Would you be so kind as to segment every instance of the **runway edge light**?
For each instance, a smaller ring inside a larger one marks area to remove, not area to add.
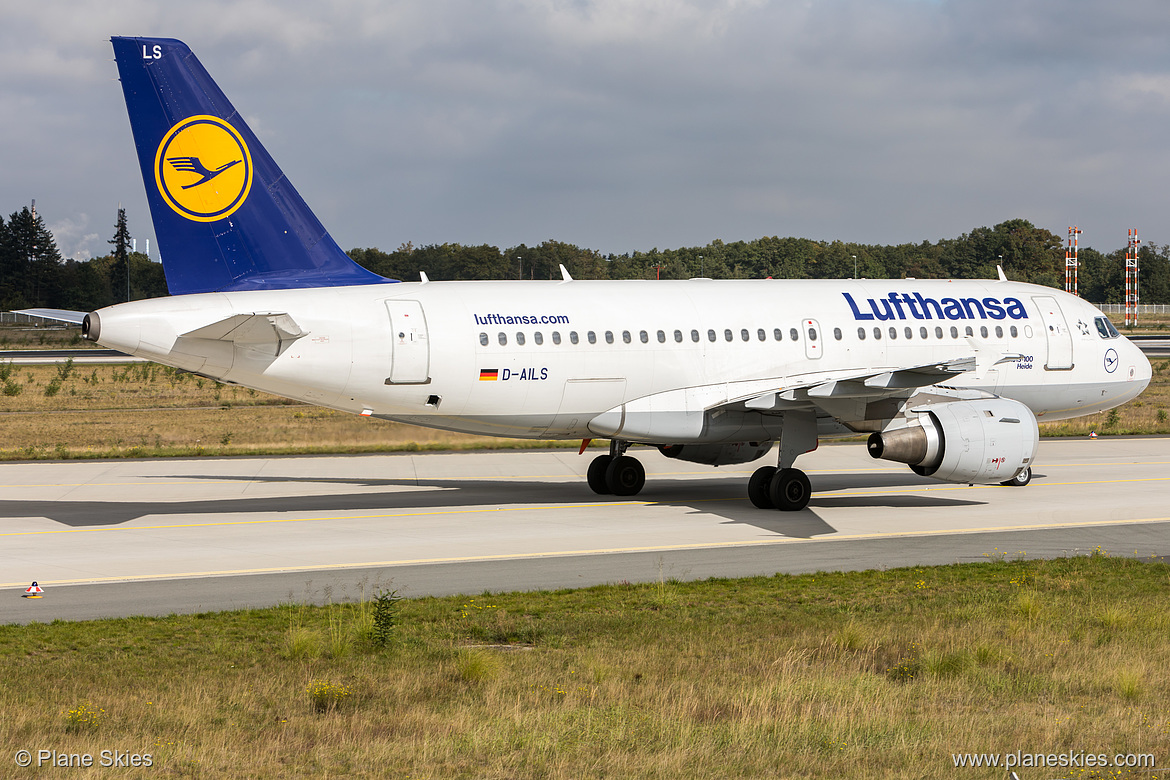
[[[44,591],[35,580],[26,590],[23,595],[24,598],[40,598]]]

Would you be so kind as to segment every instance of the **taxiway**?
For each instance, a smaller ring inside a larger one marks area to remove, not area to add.
[[[404,596],[580,586],[607,583],[950,563],[1006,556],[1044,557],[1089,553],[1099,546],[1116,555],[1160,556],[1170,548],[1170,438],[1138,437],[1043,441],[1033,483],[1025,488],[950,485],[922,479],[895,465],[871,460],[861,444],[832,444],[800,458],[815,490],[809,509],[794,514],[757,510],[745,499],[745,479],[758,464],[713,469],[666,459],[652,449],[631,450],[647,465],[648,485],[634,500],[593,496],[582,477],[592,455],[556,450],[306,457],[0,463],[0,623],[228,609],[292,601],[317,603],[359,598],[379,587],[395,588]],[[42,599],[22,599],[20,593],[35,579],[47,590]]]

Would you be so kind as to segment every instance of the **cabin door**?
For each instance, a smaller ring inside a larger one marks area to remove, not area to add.
[[[1073,368],[1073,344],[1072,335],[1059,304],[1053,296],[1034,296],[1033,300],[1039,307],[1048,344],[1048,356],[1045,366],[1046,370],[1068,370]]]
[[[402,300],[386,300],[392,330],[390,375],[386,380],[386,384],[429,384],[429,343],[427,326],[421,305],[418,301]]]

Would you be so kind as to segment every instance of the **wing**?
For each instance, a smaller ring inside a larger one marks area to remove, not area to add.
[[[844,371],[810,374],[785,382],[769,379],[682,388],[629,401],[596,417],[589,421],[589,429],[599,436],[651,443],[677,443],[727,441],[756,441],[779,437],[785,415],[813,413],[823,424],[825,432],[847,433],[879,429],[881,421],[896,417],[908,399],[923,388],[939,385],[967,372],[978,372],[987,365],[1019,359],[1020,355],[1003,355],[993,362],[987,352],[944,362],[911,366],[894,370]]]

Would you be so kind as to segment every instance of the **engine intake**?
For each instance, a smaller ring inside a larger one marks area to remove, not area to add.
[[[914,409],[919,415],[918,424],[873,434],[868,438],[867,447],[871,457],[909,464],[914,473],[951,482],[986,484],[1000,483],[1013,478],[1032,463],[1038,444],[1038,429],[1035,416],[1024,404],[1008,399],[995,398],[977,401],[956,401],[930,405]]]

